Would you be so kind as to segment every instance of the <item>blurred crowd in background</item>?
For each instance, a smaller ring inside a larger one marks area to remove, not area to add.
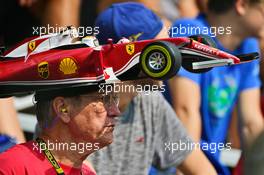
[[[173,108],[192,139],[196,142],[220,142],[231,143],[232,148],[243,150],[239,163],[235,167],[229,168],[223,167],[218,161],[220,155],[215,156],[205,152],[205,154],[219,174],[230,174],[239,175],[244,173],[253,172],[252,174],[263,174],[264,172],[259,165],[264,163],[263,146],[264,139],[261,133],[263,129],[264,99],[264,93],[261,84],[264,84],[264,68],[261,67],[263,63],[262,59],[249,66],[241,66],[237,70],[228,68],[228,70],[219,68],[211,74],[201,75],[190,75],[182,70],[178,76],[164,83],[167,87],[167,91],[164,95]],[[180,25],[206,26],[211,25],[217,26],[230,24],[232,28],[232,37],[216,36],[218,46],[222,49],[235,53],[251,52],[258,51],[264,55],[264,1],[252,0],[247,1],[241,0],[192,0],[136,0],[132,2],[137,2],[142,4],[156,14],[161,19],[166,31],[172,26],[176,27]],[[1,26],[0,31],[0,46],[10,47],[14,45],[25,38],[33,36],[34,27],[50,25],[56,27],[60,26],[89,27],[95,27],[96,20],[100,30],[101,19],[99,15],[115,3],[128,2],[124,0],[10,0],[4,1],[0,7]],[[13,145],[32,139],[32,135],[25,135],[19,124],[17,115],[12,98],[0,99],[0,153]],[[174,169],[167,168],[162,170],[154,166],[149,168],[149,174],[180,174],[182,173]],[[236,86],[226,75],[230,70],[230,74],[239,75]],[[227,91],[221,90],[217,91],[218,88],[224,87],[231,81],[231,85]],[[252,40],[245,40],[249,37],[255,37],[259,44]],[[213,81],[211,77],[222,77],[222,78]],[[211,80],[212,86],[203,84]],[[236,18],[235,13],[238,14],[244,18]],[[212,93],[210,97],[204,95],[208,93]],[[112,37],[110,31],[106,36]],[[193,20],[196,16],[199,22]],[[244,72],[238,74],[239,70]],[[172,36],[169,37],[176,37],[180,35]],[[226,80],[226,84],[222,82]],[[219,118],[215,117],[219,114]],[[233,13],[232,8],[235,9]]]

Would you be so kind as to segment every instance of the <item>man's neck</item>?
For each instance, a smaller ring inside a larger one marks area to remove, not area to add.
[[[59,136],[53,133],[52,132],[52,137],[51,134],[41,134],[39,137],[43,139],[46,143],[48,145],[46,145],[49,150],[55,158],[57,162],[61,163],[68,166],[76,168],[81,168],[83,162],[87,157],[87,156],[93,152],[92,150],[90,151],[85,150],[85,145],[82,152],[81,150],[81,154],[80,151],[76,149],[78,149],[78,143],[77,143],[70,138],[68,134],[63,133]],[[49,145],[54,145],[49,147],[48,148]],[[72,145],[75,144],[74,146]]]
[[[241,20],[240,22],[239,17],[238,15],[236,19],[235,16],[235,12],[231,11],[221,15],[210,13],[207,16],[207,20],[210,26],[212,27],[216,27],[217,30],[221,28],[225,28],[225,32],[228,27],[232,27],[229,29],[231,30],[231,34],[221,34],[217,33],[217,38],[223,46],[227,49],[231,51],[233,51],[238,48],[238,47],[243,40],[247,37],[247,33],[246,35],[245,31],[241,30]]]

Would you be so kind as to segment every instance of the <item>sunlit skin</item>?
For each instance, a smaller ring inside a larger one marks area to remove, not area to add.
[[[209,9],[207,11],[206,17],[209,25],[217,28],[224,27],[224,28],[231,27],[232,33],[229,35],[225,34],[216,36],[222,46],[231,51],[235,51],[246,37],[262,37],[264,25],[264,2],[250,3],[250,1],[242,0],[236,0],[234,6],[230,9],[220,14],[214,12]],[[200,111],[201,96],[199,86],[192,81],[183,77],[175,77],[169,81],[174,109],[192,137],[198,143],[201,137],[202,129]],[[260,92],[258,88],[252,88],[240,93],[238,102],[240,106],[241,119],[244,121],[243,134],[245,137],[244,141],[249,145],[254,139],[263,129],[263,121],[259,103]]]
[[[70,122],[69,122],[68,126],[73,135],[77,138],[88,140],[96,140],[103,146],[110,144],[113,140],[113,132],[116,119],[112,115],[119,113],[118,109],[113,105],[106,108],[103,103],[98,97],[92,96],[88,99],[89,96],[81,96],[81,105],[77,106],[76,104],[71,106],[72,112],[70,115],[74,116]]]

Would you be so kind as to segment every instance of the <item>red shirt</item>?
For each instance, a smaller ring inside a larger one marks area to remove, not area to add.
[[[45,156],[45,155],[38,150],[36,149],[39,147],[34,147],[35,144],[36,146],[36,142],[30,141],[29,142],[22,144],[17,145],[8,150],[0,155],[0,175],[57,175],[56,171],[54,168]],[[87,165],[83,164],[81,169],[79,169],[65,165],[59,163],[65,174],[66,175],[80,175],[82,171],[82,175],[96,175]]]

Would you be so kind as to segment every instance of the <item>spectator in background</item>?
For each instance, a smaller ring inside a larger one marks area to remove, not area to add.
[[[21,143],[25,142],[25,139],[23,131],[21,130],[17,116],[17,115],[13,102],[12,98],[8,98],[4,99],[0,99],[0,152],[2,152],[9,148],[13,146],[17,143]]]
[[[0,97],[0,133],[9,135],[10,136],[16,139],[18,143],[22,143],[26,141],[25,140],[23,132],[21,130],[18,119],[17,118],[17,114],[15,108],[14,103],[12,98],[8,98],[2,99]],[[7,124],[9,123],[13,124],[11,125]]]
[[[45,26],[49,24],[50,26],[57,27],[63,27],[70,26],[79,27],[80,21],[80,8],[81,0],[36,0],[40,2],[37,2],[35,7],[32,8],[33,13],[40,19],[41,23],[41,24]]]
[[[103,175],[135,175],[144,175],[148,173],[151,166],[152,165],[158,168],[166,168],[179,166],[182,171],[187,174],[215,174],[215,171],[200,150],[178,150],[173,153],[165,149],[165,143],[191,143],[185,131],[174,112],[160,93],[154,92],[148,95],[132,93],[128,92],[121,92],[120,101],[120,107],[123,113],[114,133],[114,141],[111,146],[92,155],[90,159],[98,174]],[[115,43],[124,37],[140,40],[155,38],[163,38],[168,37],[167,30],[162,30],[164,26],[161,20],[151,11],[141,4],[137,3],[122,3],[118,4],[114,4],[106,10],[100,14],[96,21],[95,25],[100,28],[100,32],[97,36],[101,44],[106,43],[108,38],[112,38]]]
[[[240,118],[243,124],[241,132],[243,133],[244,144],[249,145],[259,134],[263,129],[263,121],[259,103],[260,94],[259,65],[258,60],[247,64],[228,67],[221,67],[215,68],[208,72],[203,74],[194,74],[181,69],[177,76],[169,81],[169,87],[172,99],[172,105],[194,140],[203,144],[217,143],[218,144],[225,144],[228,129],[234,105],[237,103],[239,107]],[[203,34],[205,27],[209,32],[211,27],[226,29],[231,26],[231,33],[228,32],[223,34],[216,33],[217,35],[213,38],[220,49],[227,51],[233,54],[240,54],[252,52],[259,52],[259,46],[257,40],[249,37],[259,37],[264,23],[264,5],[262,0],[209,0],[207,15],[200,15],[195,19],[179,19],[173,25],[174,29],[180,26],[188,28],[193,27],[198,27],[202,33],[188,32],[182,35],[172,30],[172,37],[183,36],[187,36],[197,34]],[[204,151],[209,159],[213,163],[219,174],[230,174],[229,170],[221,164],[219,159],[220,153],[219,149],[215,154],[210,150]],[[215,33],[212,32],[208,34],[213,36]],[[167,99],[171,96],[167,94]]]
[[[3,27],[0,30],[0,34],[4,43],[4,46],[9,47],[24,39],[28,37],[39,35],[40,34],[35,32],[34,28],[41,27],[47,27],[47,25],[58,28],[73,25],[74,27],[78,27],[80,22],[80,6],[81,0],[12,0],[8,1],[3,1],[0,8],[0,14],[2,21],[1,23]],[[12,13],[9,12],[12,11]]]
[[[187,18],[192,18],[197,16],[199,12],[199,10],[195,1],[197,0],[160,0],[160,13],[165,16],[168,20],[173,22],[174,21],[178,18],[186,17]],[[144,0],[146,1],[148,0]]]
[[[64,27],[72,25],[76,27],[79,26],[79,19],[80,11],[79,13],[81,0],[18,0],[19,5],[22,7],[26,8],[30,8],[29,11],[30,11],[41,20],[42,25],[46,25],[49,24],[52,26]]]
[[[198,8],[201,14],[202,13],[206,13],[208,8],[207,6],[208,4],[208,0],[196,0],[196,3]]]
[[[132,2],[138,2],[143,4],[148,8],[155,12],[163,21],[165,26],[170,27],[171,23],[171,22],[180,17],[194,17],[198,15],[198,9],[195,0],[135,0]],[[110,6],[111,4],[121,2],[126,2],[129,0],[100,0],[98,4],[98,13],[102,12],[104,10]]]

